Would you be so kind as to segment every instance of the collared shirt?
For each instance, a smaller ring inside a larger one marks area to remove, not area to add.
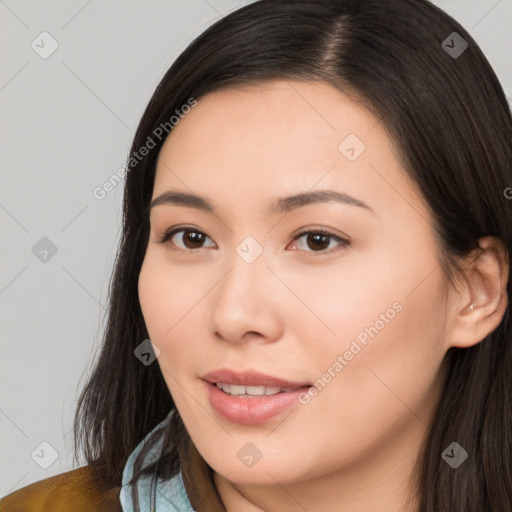
[[[122,486],[120,494],[120,500],[123,512],[195,512],[189,501],[180,471],[168,481],[155,480],[156,488],[152,491],[152,482],[153,478],[149,475],[145,475],[138,480],[136,485],[128,485],[133,473],[134,461],[148,439],[159,430],[168,425],[172,412],[146,436],[139,444],[130,455],[124,468],[122,479]],[[162,434],[148,453],[142,462],[143,466],[155,461],[158,457],[163,440]],[[152,510],[152,500],[156,508]]]

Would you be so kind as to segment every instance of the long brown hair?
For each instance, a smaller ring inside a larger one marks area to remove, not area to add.
[[[322,81],[331,84],[371,110],[382,121],[397,148],[397,154],[410,177],[417,183],[432,214],[441,262],[449,278],[460,269],[456,262],[476,248],[479,237],[492,235],[502,239],[509,254],[512,246],[512,215],[504,190],[512,184],[512,118],[503,89],[485,56],[468,32],[454,19],[426,0],[261,0],[230,13],[203,32],[177,58],[158,85],[140,121],[131,150],[131,156],[151,139],[157,145],[141,160],[130,157],[124,193],[122,234],[110,287],[107,326],[100,354],[79,400],[75,418],[75,453],[82,446],[88,463],[111,485],[119,485],[124,465],[132,450],[175,406],[157,364],[143,366],[132,352],[148,335],[139,304],[137,283],[149,236],[149,210],[158,153],[166,137],[155,138],[155,129],[168,121],[188,100],[227,86],[258,83],[274,78]],[[503,512],[512,509],[512,326],[508,307],[498,328],[475,346],[465,349],[451,348],[446,355],[447,373],[442,396],[418,464],[417,483],[421,498],[420,512],[486,511]],[[159,460],[138,472],[169,479],[181,468],[192,505],[199,511],[226,511],[214,485],[213,471],[197,452],[176,410]],[[470,453],[470,458],[455,471],[441,459],[441,452],[455,440]],[[455,32],[466,41],[468,47],[457,56],[442,43]],[[510,297],[510,279],[506,291]]]

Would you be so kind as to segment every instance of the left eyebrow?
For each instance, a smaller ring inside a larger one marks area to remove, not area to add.
[[[270,205],[269,212],[275,215],[281,213],[286,213],[299,208],[312,204],[334,202],[350,205],[362,208],[374,213],[374,210],[364,202],[345,193],[332,190],[321,190],[319,191],[300,193],[278,199]],[[171,191],[166,191],[151,202],[150,209],[160,205],[167,204],[193,208],[212,213],[216,210],[212,203],[206,198],[195,194],[183,192]]]
[[[322,190],[318,191],[302,193],[286,197],[280,198],[271,205],[270,211],[275,214],[282,213],[286,213],[295,209],[312,204],[319,203],[335,202],[359,207],[375,213],[373,209],[364,202],[345,193],[332,190]]]

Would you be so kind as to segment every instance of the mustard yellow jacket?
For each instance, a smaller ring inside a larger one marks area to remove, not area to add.
[[[122,512],[119,496],[121,490],[121,486],[110,488],[93,475],[88,465],[30,484],[6,496],[0,500],[0,512]]]

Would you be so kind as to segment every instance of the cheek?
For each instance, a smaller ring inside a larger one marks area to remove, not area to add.
[[[149,338],[161,350],[157,360],[169,390],[174,397],[180,394],[180,383],[186,378],[190,378],[191,368],[195,368],[193,362],[198,360],[202,354],[197,342],[201,343],[196,327],[204,325],[204,319],[197,318],[201,313],[200,302],[214,283],[208,283],[208,277],[194,270],[191,266],[189,271],[182,266],[174,266],[159,253],[148,251],[140,272],[138,283],[139,299]]]
[[[138,282],[138,291],[141,308],[148,331],[152,340],[170,342],[176,337],[176,332],[189,322],[188,313],[207,291],[209,286],[204,277],[190,267],[190,272],[182,266],[174,265],[165,259],[165,253],[161,254],[149,249],[141,269]]]
[[[444,278],[430,246],[425,246],[425,239],[415,240],[416,246],[412,247],[403,240],[387,237],[387,241],[366,249],[347,259],[339,269],[329,269],[329,273],[319,272],[314,278],[310,275],[302,280],[296,280],[296,294],[304,297],[311,311],[316,314],[316,319],[310,314],[302,315],[303,328],[308,321],[310,325],[296,339],[308,339],[304,332],[309,332],[311,340],[316,340],[315,346],[322,347],[320,354],[342,354],[354,347],[353,351],[358,352],[352,343],[356,340],[369,363],[399,351],[403,357],[410,352],[413,357],[439,351],[438,339],[443,329],[444,302],[442,296]]]
[[[160,347],[158,340],[162,338],[171,325],[164,319],[169,318],[163,313],[167,310],[170,314],[173,311],[172,296],[164,293],[164,285],[166,281],[166,274],[159,271],[161,267],[157,264],[148,252],[143,262],[139,276],[138,285],[139,302],[150,338],[154,342]]]
[[[438,268],[425,279],[430,269],[435,268],[435,262],[417,261],[416,267],[400,265],[395,259],[379,257],[380,265],[366,268],[378,268],[378,272],[348,272],[338,280],[327,281],[310,296],[308,304],[314,311],[318,311],[323,321],[333,332],[317,328],[319,324],[312,321],[297,339],[315,341],[306,347],[318,393],[310,401],[310,406],[319,414],[327,409],[331,410],[333,425],[338,425],[348,436],[365,437],[366,441],[379,437],[378,429],[386,430],[398,421],[404,421],[416,414],[426,423],[437,396],[440,368],[445,352],[443,347],[444,325],[444,303],[442,299],[443,276]]]

